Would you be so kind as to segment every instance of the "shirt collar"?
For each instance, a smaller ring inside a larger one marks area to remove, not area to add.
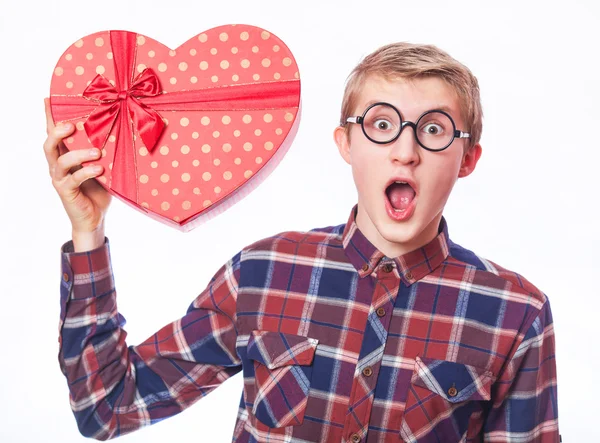
[[[431,242],[418,249],[394,258],[388,258],[367,239],[357,226],[355,217],[357,212],[358,205],[354,205],[342,234],[342,244],[346,255],[359,274],[361,278],[371,274],[382,259],[395,262],[397,270],[407,285],[411,284],[423,278],[437,268],[449,255],[448,238],[448,230],[446,220],[442,217],[438,231],[439,233]]]

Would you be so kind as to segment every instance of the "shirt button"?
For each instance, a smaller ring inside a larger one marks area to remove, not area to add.
[[[354,443],[359,443],[361,439],[360,435],[356,434],[352,434],[351,438],[351,442]]]
[[[458,393],[457,389],[453,386],[448,390],[448,395],[451,397],[455,397]]]
[[[373,372],[371,367],[365,367],[362,372],[364,376],[368,377],[372,375]]]
[[[413,278],[413,276],[411,272],[409,271],[408,270],[405,274],[406,279],[408,280],[412,280]]]
[[[382,268],[384,272],[388,273],[392,271],[393,267],[394,266],[390,263],[386,263]]]
[[[69,275],[66,273],[63,274],[63,279],[65,282],[69,281]]]
[[[378,308],[376,312],[379,317],[383,317],[385,314],[386,313],[384,308],[383,307],[379,307],[381,308]]]
[[[362,267],[362,270],[366,272],[367,270],[368,272],[369,266],[369,265],[365,263]]]

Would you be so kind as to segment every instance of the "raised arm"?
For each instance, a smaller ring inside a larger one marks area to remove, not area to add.
[[[206,288],[198,295],[182,318],[166,326],[139,345],[128,347],[126,343],[125,319],[118,313],[108,238],[105,244],[94,250],[76,253],[72,251],[72,241],[63,245],[62,266],[59,362],[69,386],[71,406],[81,433],[86,436],[104,440],[130,432],[178,413],[214,389],[242,368],[235,347],[237,337],[235,325],[237,290],[239,271],[239,254],[225,263],[212,278]]]

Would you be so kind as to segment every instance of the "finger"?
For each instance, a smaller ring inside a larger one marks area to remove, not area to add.
[[[43,145],[44,150],[49,167],[51,169],[56,166],[56,162],[60,155],[60,150],[59,146],[63,138],[71,134],[75,127],[70,123],[64,123],[52,128],[49,131],[48,136]]]
[[[51,112],[50,102],[49,98],[45,98],[44,101],[47,126],[47,135],[55,126],[53,120]],[[65,145],[61,140],[58,144],[59,155],[63,155],[64,153],[69,152]]]
[[[62,188],[63,195],[71,195],[77,191],[85,181],[98,176],[102,173],[103,167],[99,165],[93,166],[87,166],[82,168],[71,174],[69,178],[65,182]]]
[[[93,160],[98,158],[100,154],[99,150],[95,149],[87,150],[86,148],[81,150],[70,151],[60,156],[57,161],[52,174],[54,180],[61,181],[70,173],[74,173],[82,168],[82,163]]]

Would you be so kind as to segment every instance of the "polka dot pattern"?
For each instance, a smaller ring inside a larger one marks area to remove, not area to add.
[[[289,146],[289,140],[282,146],[296,122],[297,107],[263,110],[252,109],[215,111],[159,111],[167,126],[151,152],[134,133],[134,152],[137,170],[138,204],[150,215],[154,214],[182,226],[233,194],[245,195],[267,176],[281,159]],[[158,75],[163,93],[229,86],[237,84],[298,80],[298,68],[290,51],[280,39],[263,29],[246,25],[226,25],[202,33],[173,50],[146,36],[136,35],[137,45],[134,76],[149,67]],[[115,70],[109,31],[84,37],[68,48],[58,62],[52,76],[51,95],[80,95],[97,73],[115,85]],[[104,173],[96,179],[108,189],[111,185],[111,174],[117,142],[114,131],[102,148],[102,158],[93,163],[104,165]],[[77,128],[68,145],[68,149],[89,149],[91,145],[83,126],[86,117],[71,120]],[[240,192],[248,180],[257,175],[262,176],[247,184],[248,191]],[[220,206],[219,213],[239,198]]]

